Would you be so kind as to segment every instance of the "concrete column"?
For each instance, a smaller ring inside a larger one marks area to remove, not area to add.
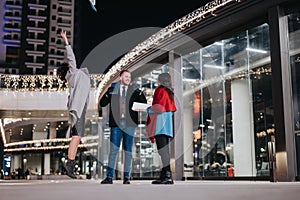
[[[183,93],[182,78],[181,69],[182,61],[180,56],[171,51],[169,53],[169,67],[171,77],[173,82],[174,92],[174,98],[177,109],[174,116],[174,130],[175,136],[173,141],[171,144],[171,168],[174,167],[174,170],[172,170],[174,173],[174,179],[176,180],[180,180],[184,177],[183,173],[184,169],[183,170],[184,162],[184,137],[182,120],[183,110]]]
[[[233,133],[234,155],[234,172],[235,176],[256,176],[255,157],[254,129],[253,128],[253,116],[252,97],[250,85],[248,80],[236,80],[231,82],[232,107]]]
[[[269,24],[271,56],[272,80],[272,98],[274,106],[275,144],[275,164],[273,167],[273,172],[270,178],[272,182],[281,181],[279,182],[288,181],[294,181],[297,174],[296,170],[295,139],[294,130],[293,115],[294,109],[292,103],[294,99],[292,91],[292,74],[290,62],[290,55],[288,31],[289,24],[287,16],[284,8],[280,6],[269,8]]]
[[[183,107],[183,129],[184,139],[183,143],[184,147],[184,164],[191,165],[192,165],[194,160],[193,157],[193,111],[193,105],[191,104],[192,98],[191,100],[190,96],[187,96],[183,98],[185,103]],[[184,177],[189,177],[193,176],[193,172],[189,170],[193,169],[191,168],[184,168]]]
[[[48,154],[44,154],[44,173],[42,174],[46,175],[49,175],[50,173],[50,153],[46,153]]]
[[[20,155],[14,155],[12,161],[11,170],[16,170],[19,168],[17,167],[22,167],[22,161],[23,163],[22,156]]]
[[[53,139],[56,138],[57,134],[57,132],[56,127],[57,123],[53,122],[51,124],[50,122],[50,127],[49,131],[50,131],[49,135],[49,139]]]

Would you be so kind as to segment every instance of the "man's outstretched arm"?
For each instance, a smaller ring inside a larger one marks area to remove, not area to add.
[[[64,42],[67,53],[67,59],[69,64],[71,68],[75,68],[76,70],[76,61],[74,53],[71,46],[70,45],[68,41],[67,34],[66,36],[66,31],[64,31],[62,30],[60,34]]]

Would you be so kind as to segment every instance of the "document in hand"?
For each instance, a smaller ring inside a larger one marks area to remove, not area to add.
[[[150,104],[135,102],[134,101],[132,108],[132,110],[137,111],[146,111],[147,108],[151,106]]]

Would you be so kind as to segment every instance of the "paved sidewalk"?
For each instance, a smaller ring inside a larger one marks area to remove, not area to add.
[[[19,181],[13,180],[6,181],[0,180],[0,200],[151,200],[158,200],[162,199],[179,200],[195,199],[204,200],[300,200],[300,182],[279,183],[275,183],[255,181],[175,181],[175,185],[152,185],[150,181],[132,181],[130,185],[123,185],[121,181],[114,181],[114,185],[101,185],[99,180],[31,180],[27,181],[23,180]]]

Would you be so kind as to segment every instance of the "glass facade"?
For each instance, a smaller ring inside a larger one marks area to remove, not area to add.
[[[274,128],[271,81],[269,29],[267,24],[263,24],[257,27],[242,32],[229,38],[199,49],[182,57],[181,75],[183,82],[183,109],[182,116],[184,140],[184,177],[209,177],[239,176],[243,177],[270,176],[269,169],[269,161],[267,145],[274,132]],[[155,177],[160,168],[160,161],[155,144],[151,144],[146,136],[145,128],[146,114],[140,113],[141,124],[137,127],[134,149],[133,178]],[[134,83],[144,90],[150,104],[156,86],[156,77],[162,72],[168,72],[168,63],[135,80]],[[122,157],[119,157],[119,164],[121,167]]]
[[[240,33],[232,37],[202,48],[190,54],[183,56],[183,64],[182,69],[184,102],[189,102],[184,104],[184,129],[185,138],[192,141],[193,145],[193,150],[186,156],[185,163],[187,167],[193,163],[193,173],[185,174],[188,176],[269,176],[267,148],[267,143],[274,130],[271,81],[269,31],[267,23],[259,26]]]

